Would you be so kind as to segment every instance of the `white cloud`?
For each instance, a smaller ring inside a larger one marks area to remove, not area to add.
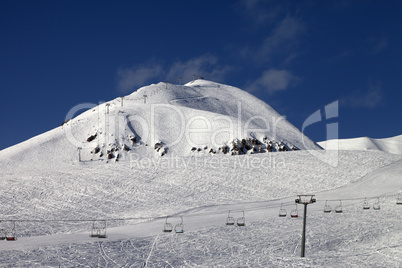
[[[250,58],[259,62],[265,62],[270,61],[273,56],[277,54],[287,54],[290,52],[292,53],[292,57],[296,57],[297,54],[296,49],[299,43],[300,36],[305,32],[305,27],[303,23],[297,19],[288,16],[282,20],[263,41],[259,47],[255,48],[249,47],[245,47],[241,53],[245,58]]]
[[[130,68],[122,68],[118,69],[117,74],[118,89],[122,91],[129,91],[135,89],[136,87],[143,86],[151,80],[158,77],[162,74],[163,70],[162,65],[153,63],[148,63],[140,66],[134,66]]]
[[[219,65],[218,60],[214,55],[206,54],[186,61],[176,61],[169,69],[167,73],[167,79],[171,81],[176,81],[180,78],[182,78],[184,82],[192,80],[194,75],[198,78],[198,77],[202,76],[208,80],[219,81],[223,80],[225,75],[233,68],[227,65],[223,66]]]
[[[262,55],[266,57],[270,57],[273,53],[277,51],[281,51],[285,50],[288,51],[298,44],[298,39],[305,29],[302,23],[296,19],[290,17],[286,17],[273,31],[271,35],[264,40],[261,50]]]
[[[190,59],[186,61],[182,61],[178,60],[169,66],[165,67],[161,64],[153,60],[146,63],[128,68],[121,68],[117,70],[117,86],[120,91],[131,91],[138,87],[146,85],[152,81],[157,82],[167,80],[174,83],[178,83],[180,78],[183,83],[193,80],[194,74],[197,78],[202,76],[206,79],[221,82],[224,78],[233,68],[228,65],[220,65],[217,57],[207,54]]]
[[[370,53],[375,54],[380,52],[385,49],[388,45],[388,39],[386,38],[381,38],[371,37],[368,39],[368,43],[370,47]]]
[[[303,33],[305,28],[304,27],[302,23],[298,20],[294,18],[287,16],[286,18],[282,20],[278,26],[274,29],[272,33],[265,41],[266,44],[272,47],[277,47],[282,45],[288,42],[293,42],[299,37],[301,33]]]
[[[351,107],[355,107],[366,108],[372,109],[381,106],[384,102],[384,96],[382,87],[379,82],[369,82],[367,91],[354,91],[351,95],[341,98],[341,104]]]
[[[272,22],[283,10],[283,6],[274,1],[266,0],[240,0],[240,5],[241,11],[250,19],[258,25],[262,25],[268,22]]]
[[[256,80],[250,84],[247,88],[249,91],[253,91],[262,90],[270,94],[272,94],[276,92],[285,90],[290,87],[295,85],[300,79],[289,72],[290,71],[284,70],[271,69],[263,72],[261,76]]]

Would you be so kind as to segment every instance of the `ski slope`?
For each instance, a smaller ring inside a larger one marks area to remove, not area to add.
[[[197,80],[182,86],[162,83],[144,87],[127,96],[94,106],[80,114],[74,110],[61,126],[0,152],[0,234],[16,236],[16,241],[0,240],[0,267],[363,267],[399,267],[402,262],[402,205],[396,205],[396,200],[402,193],[402,156],[398,152],[400,136],[379,141],[364,138],[351,142],[340,151],[332,151],[331,141],[323,145],[329,151],[322,150],[267,104],[240,89],[204,80]],[[308,206],[306,258],[299,258],[302,223],[302,206],[297,206],[298,218],[290,218],[290,213],[296,208],[295,199],[298,194],[315,194],[317,202]],[[99,226],[105,222],[107,238],[90,238],[93,224]],[[184,223],[184,234],[162,232],[165,222],[175,225]],[[247,226],[225,226],[229,211],[236,220],[244,215]],[[322,213],[326,202],[333,209],[342,202],[343,213]],[[380,202],[381,210],[362,210],[365,197],[372,206],[376,202]],[[280,207],[287,210],[287,217],[278,217]]]
[[[27,220],[17,222],[18,241],[0,241],[0,258],[9,261],[3,262],[4,266],[75,266],[79,265],[137,267],[145,264],[150,267],[168,266],[249,266],[317,266],[358,265],[362,263],[375,266],[399,267],[401,248],[401,223],[402,208],[395,204],[398,193],[402,192],[402,162],[400,156],[377,152],[341,152],[339,165],[336,169],[321,162],[306,151],[293,152],[275,153],[276,161],[282,165],[256,168],[245,164],[240,168],[222,174],[220,167],[214,168],[200,160],[188,162],[186,170],[161,165],[155,169],[132,167],[127,167],[128,162],[119,162],[106,167],[95,163],[82,163],[78,167],[60,171],[54,176],[49,176],[48,172],[27,178],[2,192],[2,204],[8,204],[9,193],[15,196],[24,196],[24,201],[15,199],[13,204],[2,208],[2,215],[7,215],[6,219]],[[315,194],[318,202],[309,206],[308,217],[307,259],[299,258],[302,217],[294,219],[277,217],[281,202],[289,213],[294,207],[294,199],[300,192]],[[91,219],[108,219],[107,239],[90,238]],[[180,222],[179,216],[183,216],[185,234],[167,234],[162,232],[166,215],[173,224]],[[236,219],[245,211],[246,227],[224,226],[229,209]],[[341,198],[345,213],[327,215],[322,212],[325,200],[329,200],[332,207],[337,205]],[[365,197],[372,203],[380,197],[381,211],[364,211],[360,208]],[[216,158],[229,159],[228,167],[239,165],[238,158],[263,158],[267,155],[239,156],[234,157],[222,155]],[[51,221],[59,219],[82,220],[82,222],[63,222]],[[5,186],[16,180],[15,176],[8,175]],[[28,222],[34,219],[38,222]]]

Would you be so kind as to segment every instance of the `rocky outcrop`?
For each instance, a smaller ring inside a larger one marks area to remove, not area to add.
[[[279,141],[271,140],[265,137],[261,141],[255,138],[248,137],[250,138],[236,139],[232,140],[228,145],[224,145],[218,148],[218,150],[210,147],[209,154],[215,154],[218,152],[225,154],[236,155],[253,154],[262,153],[279,152],[292,151],[299,150],[296,146],[284,141]],[[201,152],[202,148],[192,147],[190,152]],[[202,149],[207,150],[209,146],[204,146]]]
[[[87,142],[91,142],[91,141],[95,140],[96,136],[97,138],[97,133],[93,135],[92,135],[87,138]]]
[[[163,142],[159,141],[160,142],[155,143],[154,148],[154,150],[160,154],[162,156],[163,156],[167,153],[167,149],[169,148],[165,147]]]

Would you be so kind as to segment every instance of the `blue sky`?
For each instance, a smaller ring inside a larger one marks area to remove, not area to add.
[[[194,75],[242,88],[268,103],[300,129],[309,115],[335,101],[339,101],[339,117],[330,120],[339,123],[339,138],[366,137],[383,138],[402,134],[402,79],[402,1],[266,1],[262,0],[180,1],[0,1],[0,57],[1,127],[0,150],[61,125],[70,108],[80,103],[88,102],[97,103],[125,95],[144,85],[166,80],[179,84],[179,77],[188,82]],[[316,141],[325,140],[326,134],[325,121],[306,128],[306,134]]]

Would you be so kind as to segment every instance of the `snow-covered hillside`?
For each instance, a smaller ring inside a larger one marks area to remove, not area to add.
[[[329,150],[337,149],[342,150],[377,150],[393,154],[402,154],[402,135],[393,137],[381,139],[376,139],[365,137],[349,139],[341,139],[324,141],[317,143],[323,148]]]
[[[92,108],[55,129],[0,152],[0,267],[325,267],[399,267],[402,262],[402,204],[402,169],[402,156],[388,150],[346,150],[328,154],[300,132],[266,104],[240,89],[203,80],[197,80],[184,86],[161,83],[141,88],[132,94]],[[306,258],[300,258],[300,249],[303,207],[294,203],[298,194],[314,194],[317,202],[308,206]],[[245,226],[226,225],[229,216],[237,220],[245,219]],[[184,227],[183,233],[161,231],[170,223],[173,227]],[[335,157],[332,165],[327,164],[326,157]],[[281,208],[286,210],[286,218],[278,215]],[[371,208],[363,211],[363,203],[367,201]],[[106,238],[90,237],[90,234],[103,234]],[[326,205],[331,207],[331,213],[323,213]],[[343,214],[333,212],[341,205]],[[289,217],[296,212],[299,217]],[[8,241],[5,237],[17,239]]]
[[[61,126],[15,146],[0,151],[0,158],[12,165],[24,165],[25,161],[32,165],[36,162],[39,168],[44,161],[49,166],[69,165],[79,160],[79,153],[82,161],[114,161],[125,158],[132,153],[147,157],[161,155],[189,156],[196,154],[245,154],[274,151],[305,149],[319,149],[319,147],[267,104],[240,89],[204,80],[196,80],[183,86],[163,83],[144,87],[129,95],[96,106],[66,122]],[[87,106],[76,105],[68,116],[75,116],[74,110]]]

